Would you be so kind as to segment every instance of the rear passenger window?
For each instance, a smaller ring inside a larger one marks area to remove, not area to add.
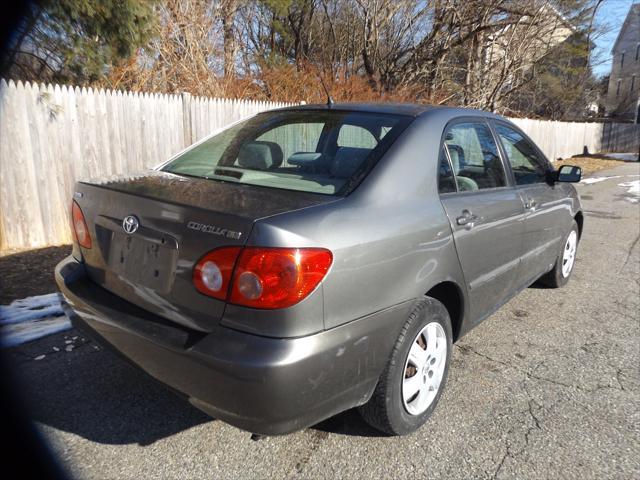
[[[362,127],[353,125],[345,124],[340,129],[337,142],[339,147],[361,148],[372,149],[376,147],[378,143],[372,133]]]
[[[541,183],[546,181],[546,172],[548,168],[547,162],[536,151],[533,145],[521,134],[517,131],[503,124],[496,124],[496,130],[505,150],[513,171],[515,179],[517,185],[525,185],[535,183]]]
[[[466,122],[456,124],[450,128],[445,135],[445,147],[449,155],[459,191],[469,191],[492,188],[502,187],[506,185],[506,175],[498,153],[498,149],[488,125],[480,122]]]

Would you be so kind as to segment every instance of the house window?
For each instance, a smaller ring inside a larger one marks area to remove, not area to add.
[[[620,92],[621,83],[621,79],[618,79],[617,82],[616,92],[616,96],[618,96]]]
[[[621,57],[620,64],[621,70],[624,66],[624,64],[625,52],[622,52]]]

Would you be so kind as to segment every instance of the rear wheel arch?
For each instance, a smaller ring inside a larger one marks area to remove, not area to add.
[[[464,297],[461,289],[454,281],[443,281],[430,288],[425,295],[436,299],[442,303],[448,311],[451,323],[453,337],[451,341],[455,342],[459,339],[464,316]]]

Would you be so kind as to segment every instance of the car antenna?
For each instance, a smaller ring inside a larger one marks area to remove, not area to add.
[[[327,96],[327,107],[330,108],[333,106],[334,102],[324,81],[322,76],[318,71],[318,76],[322,85],[323,88]]]

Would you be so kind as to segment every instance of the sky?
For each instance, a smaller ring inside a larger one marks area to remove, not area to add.
[[[598,12],[596,19],[597,26],[605,33],[596,40],[596,49],[594,57],[593,66],[594,73],[598,76],[602,76],[606,75],[610,72],[611,64],[611,50],[630,7],[634,3],[640,3],[638,0],[604,0]]]

